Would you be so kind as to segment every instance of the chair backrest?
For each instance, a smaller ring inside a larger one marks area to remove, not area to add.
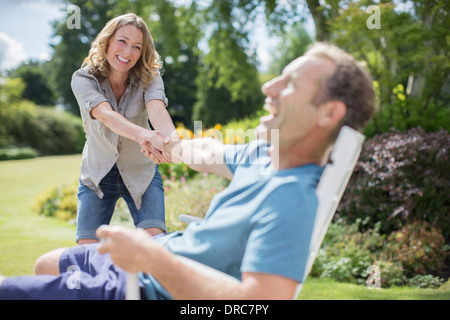
[[[365,137],[354,129],[344,126],[340,132],[331,154],[331,163],[327,164],[321,177],[317,188],[318,206],[310,247],[304,280],[309,273],[315,260],[329,226],[349,181],[360,154]],[[303,284],[299,284],[294,299],[297,297],[301,290]]]

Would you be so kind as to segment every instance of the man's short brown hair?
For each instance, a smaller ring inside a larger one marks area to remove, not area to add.
[[[326,102],[335,100],[342,101],[346,106],[346,114],[341,123],[338,130],[345,125],[357,130],[361,131],[372,117],[376,109],[376,102],[372,79],[363,66],[359,63],[349,54],[337,47],[333,45],[325,43],[316,43],[309,48],[305,55],[325,59],[333,62],[336,66],[334,73],[329,77],[320,81],[317,93],[312,104],[319,105]]]

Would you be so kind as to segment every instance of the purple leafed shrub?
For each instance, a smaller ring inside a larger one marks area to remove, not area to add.
[[[381,232],[387,234],[401,229],[406,225],[415,221],[425,221],[441,229],[447,243],[450,241],[450,165],[449,157],[450,141],[450,134],[445,130],[429,133],[420,128],[414,128],[404,132],[395,131],[379,135],[365,142],[362,152],[346,191],[336,214],[336,218],[346,218],[353,221],[357,218],[369,218],[367,227],[373,227],[376,222],[381,221]]]

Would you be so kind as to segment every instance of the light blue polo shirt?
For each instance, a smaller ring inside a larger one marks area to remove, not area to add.
[[[285,170],[275,171],[271,168],[267,142],[258,140],[245,145],[232,146],[226,151],[225,158],[228,167],[234,175],[228,187],[214,197],[203,221],[190,224],[184,232],[174,232],[157,240],[170,251],[197,261],[241,280],[242,272],[268,273],[291,278],[299,282],[303,282],[317,206],[316,187],[323,170],[319,165],[311,164]]]

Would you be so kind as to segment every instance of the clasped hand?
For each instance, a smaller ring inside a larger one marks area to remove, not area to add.
[[[166,151],[165,146],[171,141],[179,140],[179,136],[175,130],[171,135],[165,136],[159,131],[153,131],[147,130],[144,134],[140,136],[139,142],[141,146],[141,151],[146,157],[150,159],[157,164],[164,163],[172,163],[170,152]]]

